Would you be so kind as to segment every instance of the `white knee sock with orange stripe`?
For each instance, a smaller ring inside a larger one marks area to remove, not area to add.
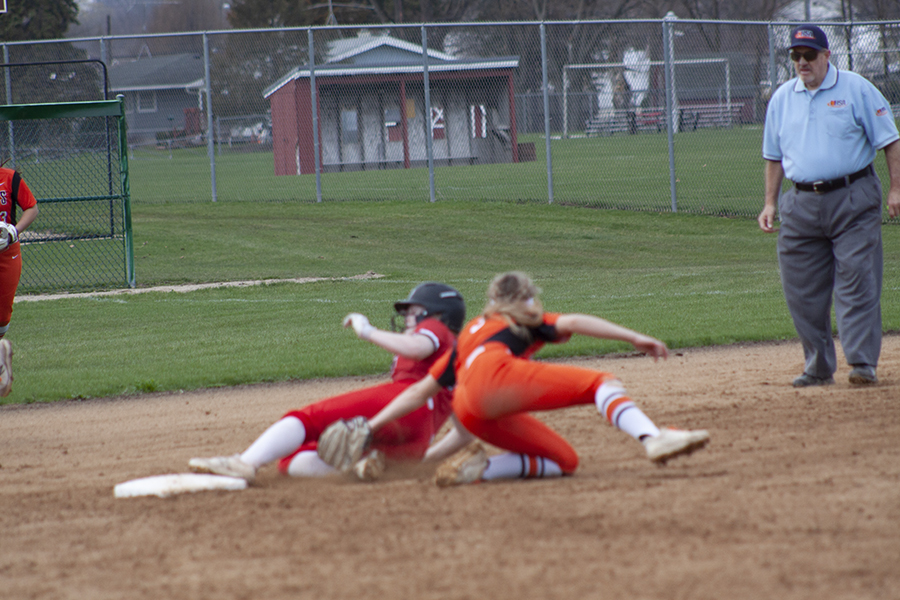
[[[556,462],[548,458],[512,453],[490,456],[488,465],[483,474],[481,479],[485,481],[499,479],[536,478],[557,477],[562,475],[562,470]]]
[[[654,437],[659,435],[659,430],[656,426],[634,403],[626,394],[625,390],[618,381],[610,381],[602,384],[595,393],[595,401],[599,412],[615,427],[628,434],[638,441],[647,436]]]

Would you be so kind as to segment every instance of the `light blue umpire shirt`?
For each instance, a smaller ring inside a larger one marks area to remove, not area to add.
[[[787,179],[796,182],[808,183],[838,178],[857,172],[872,163],[877,151],[900,138],[890,105],[878,89],[863,77],[855,73],[838,69],[829,63],[825,78],[818,89],[809,92],[799,76],[779,86],[768,105],[764,131],[763,158],[781,162]]]

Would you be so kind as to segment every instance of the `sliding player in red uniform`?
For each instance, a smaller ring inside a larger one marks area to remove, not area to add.
[[[415,287],[406,299],[395,303],[394,308],[405,320],[405,332],[399,333],[376,329],[363,314],[351,313],[344,320],[344,327],[352,326],[358,337],[371,342],[395,355],[390,382],[329,398],[290,412],[270,427],[242,453],[233,456],[193,459],[188,463],[193,471],[239,477],[251,482],[262,465],[278,460],[280,472],[294,476],[319,476],[334,473],[334,469],[319,458],[316,451],[319,435],[330,423],[359,415],[372,417],[404,390],[426,375],[430,367],[443,355],[451,351],[457,334],[465,319],[465,306],[461,293],[442,283],[426,282]],[[385,457],[400,460],[422,460],[437,431],[452,413],[450,391],[439,390],[416,410],[383,428],[374,439],[371,451],[354,465],[358,478],[365,480],[377,477],[383,469]]]
[[[497,275],[488,289],[488,303],[481,317],[467,323],[462,330],[454,352],[441,358],[431,369],[428,376],[404,392],[368,423],[376,437],[383,426],[416,408],[441,388],[454,385],[453,410],[463,429],[450,432],[458,448],[476,437],[510,453],[488,458],[479,444],[473,444],[438,468],[436,479],[437,485],[452,485],[492,479],[558,476],[575,472],[578,462],[577,454],[567,441],[528,412],[551,410],[592,403],[609,423],[643,443],[648,457],[657,464],[705,446],[709,438],[707,431],[660,430],[626,394],[621,382],[612,374],[577,367],[532,361],[530,357],[547,342],[562,343],[576,333],[598,338],[625,341],[656,359],[668,357],[668,347],[661,341],[591,315],[545,313],[537,296],[539,291],[529,277],[516,271]]]
[[[21,275],[22,268],[21,249],[19,241],[19,234],[28,228],[36,218],[39,211],[35,197],[19,173],[12,169],[0,167],[0,338],[3,338],[8,330],[12,315],[14,299]],[[4,339],[0,339],[0,396],[6,397],[11,392],[12,378],[11,363],[12,353],[10,341]],[[16,219],[16,207],[23,209],[21,216]]]

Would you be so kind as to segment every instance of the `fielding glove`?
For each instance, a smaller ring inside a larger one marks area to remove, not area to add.
[[[18,241],[18,231],[15,225],[3,222],[4,223],[0,223],[0,251],[5,250],[10,245]]]
[[[317,447],[317,452],[322,461],[347,474],[361,458],[372,443],[373,433],[367,419],[361,415],[350,420],[340,420],[333,423],[323,431],[318,440]]]

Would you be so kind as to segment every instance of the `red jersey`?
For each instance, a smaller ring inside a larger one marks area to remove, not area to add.
[[[444,355],[449,355],[456,341],[456,337],[443,322],[433,317],[425,319],[418,323],[411,334],[424,335],[430,339],[435,347],[435,351],[427,358],[419,360],[395,356],[391,370],[391,377],[394,382],[407,381],[418,381],[423,378],[429,373],[429,369]],[[452,412],[452,393],[445,388],[428,401],[428,407],[431,411],[436,432]]]
[[[426,318],[416,325],[410,335],[424,335],[430,339],[435,348],[434,352],[427,358],[419,360],[399,356],[395,356],[391,369],[391,379],[396,382],[407,380],[418,381],[427,375],[430,367],[446,352],[454,347],[455,336],[444,323],[435,318]]]
[[[15,220],[15,203],[24,210],[35,206],[37,202],[34,196],[23,179],[12,169],[4,168],[0,167],[0,221],[8,223],[14,224]]]
[[[546,343],[563,343],[571,337],[560,335],[554,326],[561,313],[548,313],[544,312],[542,324],[528,329],[532,339],[530,343],[515,334],[504,319],[496,315],[486,318],[482,316],[467,323],[463,328],[454,351],[434,364],[429,372],[444,388],[455,386],[457,375],[470,364],[472,360],[487,349],[505,349],[508,354],[527,359],[534,355]]]

